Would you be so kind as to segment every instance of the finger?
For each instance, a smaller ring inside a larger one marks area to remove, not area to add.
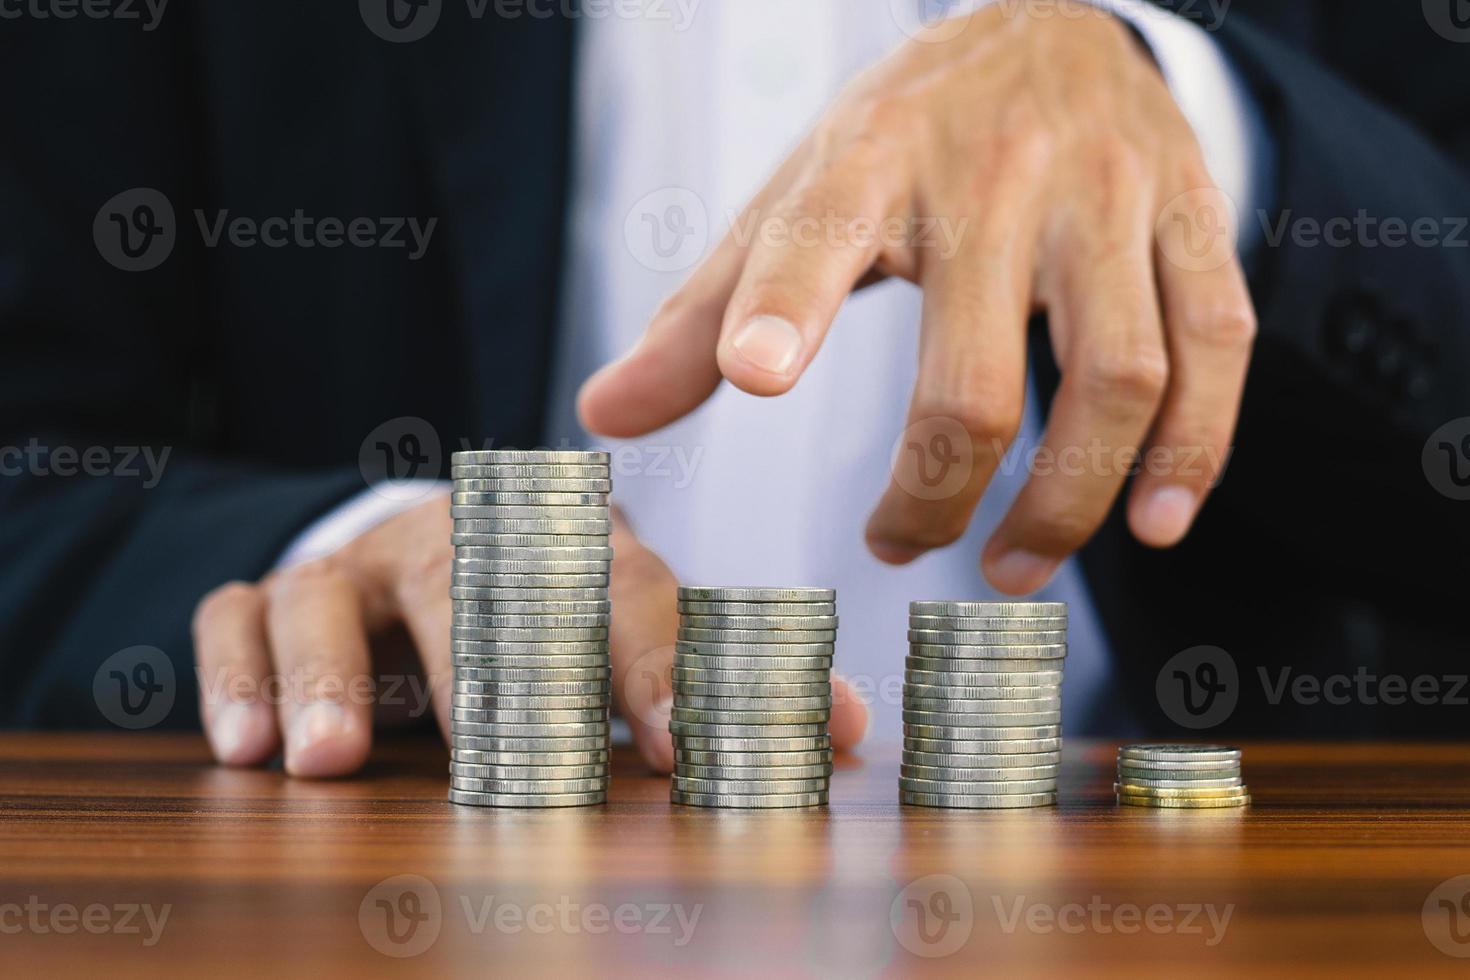
[[[840,750],[851,749],[861,742],[867,730],[869,719],[868,709],[860,694],[849,681],[834,672],[831,676],[831,688],[832,704],[829,731],[834,748]]]
[[[1155,262],[1171,368],[1169,388],[1131,493],[1128,521],[1137,539],[1153,547],[1170,547],[1183,539],[1211,488],[1218,482],[1228,461],[1256,330],[1256,318],[1243,271],[1235,255],[1233,230],[1228,230],[1228,251],[1217,258],[1193,261],[1201,252],[1178,251],[1174,242],[1162,241],[1156,246]],[[1187,205],[1194,209],[1187,219],[1201,231],[1220,232],[1227,209],[1198,201],[1193,194],[1176,199],[1160,223],[1166,235],[1182,227],[1170,212]]]
[[[1062,561],[1086,542],[1107,514],[1154,419],[1167,382],[1168,367],[1152,267],[1152,218],[1138,188],[1142,181],[1114,180],[1098,200],[1099,208],[1086,225],[1067,237],[1068,245],[1055,259],[1056,290],[1048,290],[1048,307],[1061,356],[1062,378],[1034,471],[984,551],[983,566],[994,587],[1013,595],[1034,592],[1049,581]]]
[[[751,245],[743,269],[725,312],[717,358],[722,375],[738,388],[756,395],[778,395],[790,390],[815,355],[844,301],[884,252],[880,234],[885,218],[896,210],[905,180],[902,169],[889,159],[895,154],[890,144],[864,143],[837,163],[802,181],[776,205],[760,239]]]
[[[428,554],[407,564],[399,581],[396,591],[403,619],[413,640],[426,680],[429,705],[414,705],[414,716],[431,705],[443,736],[447,738],[451,732],[450,721],[453,685],[453,672],[451,660],[451,636],[452,602],[450,595],[452,572],[452,546],[446,529],[443,548],[431,548]]]
[[[761,220],[764,210],[794,182],[810,151],[810,138],[787,159],[760,193],[747,205],[731,230],[682,287],[661,305],[642,338],[627,355],[601,369],[584,383],[578,397],[578,415],[588,431],[614,437],[633,437],[663,427],[697,408],[716,390],[722,378],[715,354],[726,309],[744,266],[749,243],[745,237]]]
[[[918,377],[903,437],[894,460],[892,479],[866,527],[868,546],[880,560],[901,564],[958,539],[1020,426],[1025,399],[1026,323],[1030,310],[1039,190],[1004,174],[1032,174],[1032,167],[1012,167],[996,170],[997,191],[973,207],[981,216],[971,220],[953,257],[946,260],[926,255],[921,272],[924,306]]]
[[[268,581],[269,599],[267,626],[276,669],[283,675],[286,694],[280,708],[280,723],[285,736],[285,766],[290,775],[322,778],[355,772],[366,761],[371,739],[371,697],[362,694],[371,690],[369,650],[358,593],[351,580],[334,566],[329,558],[286,569]]]
[[[262,696],[270,669],[270,659],[265,627],[265,597],[256,586],[236,581],[213,590],[198,604],[191,628],[200,675],[201,718],[215,759],[228,766],[250,766],[262,764],[274,756],[280,743],[274,710]]]
[[[639,542],[621,519],[617,519],[612,537],[614,557],[609,592],[613,610],[610,638],[614,697],[622,717],[626,719],[639,752],[656,772],[672,772],[674,751],[668,723],[672,696],[671,670],[678,627],[677,581],[664,562]]]

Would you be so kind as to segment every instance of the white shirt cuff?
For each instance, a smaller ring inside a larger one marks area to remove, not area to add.
[[[422,503],[450,492],[450,484],[442,481],[422,480],[385,481],[370,487],[314,522],[298,535],[283,553],[276,565],[277,569],[289,567],[330,555],[361,535],[389,519]]]

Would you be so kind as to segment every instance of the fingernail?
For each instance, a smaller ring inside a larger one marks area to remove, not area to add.
[[[268,726],[260,722],[261,713],[257,702],[229,701],[213,709],[211,722],[208,731],[208,737],[217,760],[224,765],[244,765],[259,761],[258,757],[263,750],[261,746],[263,739],[269,735]]]
[[[749,321],[737,331],[731,342],[732,347],[743,359],[763,371],[782,376],[789,374],[799,358],[802,347],[801,335],[793,324],[786,320],[775,316],[759,316]]]
[[[1060,563],[1057,559],[1022,550],[1014,550],[1006,553],[992,563],[990,580],[998,589],[1009,594],[1021,595],[1037,591],[1046,585],[1055,574]]]
[[[365,747],[358,739],[354,725],[341,705],[327,701],[316,701],[299,710],[289,724],[286,741],[285,763],[289,774],[301,776],[328,776],[346,773],[360,765]]]
[[[1197,510],[1198,503],[1196,495],[1187,488],[1179,486],[1167,486],[1156,491],[1146,500],[1140,516],[1140,533],[1150,544],[1165,547],[1178,543],[1186,534]]]

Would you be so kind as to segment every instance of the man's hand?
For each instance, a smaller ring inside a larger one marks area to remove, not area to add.
[[[1229,221],[1192,132],[1146,53],[1116,18],[1065,2],[1049,17],[1033,17],[996,5],[976,14],[954,37],[956,22],[906,46],[856,81],[750,205],[739,227],[781,226],[788,234],[726,239],[658,313],[636,349],[588,381],[579,400],[582,419],[593,432],[632,437],[668,424],[701,404],[724,378],[753,395],[788,392],[811,362],[845,297],[859,286],[893,275],[915,282],[925,291],[919,376],[909,413],[911,432],[947,425],[969,438],[974,463],[963,485],[944,495],[909,493],[898,471],[866,528],[870,549],[883,560],[899,564],[958,539],[1023,419],[1027,318],[1045,309],[1062,377],[1042,448],[1054,460],[1103,460],[1103,465],[1037,467],[984,551],[983,570],[996,587],[1016,595],[1039,589],[1102,522],[1141,450],[1149,462],[1134,482],[1128,515],[1133,534],[1149,546],[1170,547],[1185,535],[1228,456],[1255,330],[1255,316],[1230,233],[1216,259],[1200,261],[1192,233]],[[952,254],[940,254],[927,242],[856,233],[897,221],[914,230],[935,217],[964,230]]]
[[[253,766],[269,762],[284,745],[285,768],[291,775],[310,777],[344,776],[361,768],[369,753],[375,713],[382,722],[391,714],[378,702],[379,680],[388,676],[408,708],[423,707],[414,692],[427,692],[442,732],[448,735],[452,684],[450,649],[452,543],[448,497],[431,500],[376,527],[330,557],[276,572],[258,583],[230,583],[203,598],[194,618],[194,639],[200,677],[202,718],[215,756],[226,765]],[[675,580],[663,562],[645,548],[615,515],[610,596],[613,608],[610,642],[615,700],[645,760],[657,771],[670,772],[673,762],[667,705],[677,621]],[[833,741],[848,748],[862,738],[867,711],[843,682],[834,680]]]

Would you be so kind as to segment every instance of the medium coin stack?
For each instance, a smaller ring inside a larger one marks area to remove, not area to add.
[[[909,652],[903,689],[904,740],[900,773],[900,802],[913,805],[954,808],[1022,808],[1055,804],[1061,745],[1061,684],[1066,650],[1067,611],[1065,603],[915,601],[910,604]]]
[[[1117,802],[1122,805],[1178,809],[1224,808],[1246,806],[1252,799],[1241,775],[1241,751],[1235,747],[1212,745],[1162,745],[1130,745],[1119,747],[1117,758]]]
[[[505,807],[561,807],[601,803],[606,800],[611,669],[608,654],[610,561],[609,460],[607,453],[572,451],[478,451],[453,454],[451,511],[455,552],[451,592],[453,679],[449,800],[460,804]]]
[[[686,588],[678,589],[680,624],[673,670],[674,697],[670,725],[676,754],[671,796],[674,803],[714,807],[773,808],[811,806],[827,803],[832,757],[828,726],[831,702],[830,677],[837,625],[834,590],[798,588]]]

